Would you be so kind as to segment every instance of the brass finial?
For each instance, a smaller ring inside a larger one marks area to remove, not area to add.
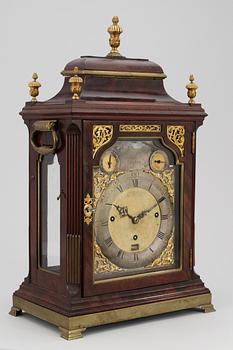
[[[72,93],[73,94],[72,99],[76,100],[80,99],[80,95],[82,87],[83,81],[83,79],[82,78],[78,76],[79,70],[79,68],[78,67],[74,67],[73,71],[73,75],[69,80],[70,85],[71,83],[70,89]]]
[[[194,99],[196,96],[196,91],[198,88],[198,87],[194,82],[194,76],[191,74],[189,78],[190,82],[190,83],[186,85],[186,89],[188,90],[187,93],[188,98],[189,96],[189,100],[188,102],[190,105],[195,104],[195,100]]]
[[[39,89],[41,86],[41,85],[38,80],[37,82],[38,77],[37,73],[34,72],[32,76],[33,81],[31,81],[28,85],[31,98],[32,97],[31,101],[33,102],[37,102],[37,98],[36,98],[39,94]]]
[[[118,16],[114,16],[112,19],[112,24],[108,29],[108,33],[110,34],[109,43],[111,47],[111,50],[107,56],[120,56],[122,55],[118,52],[118,48],[120,44],[120,35],[123,31],[121,27],[118,25],[119,21],[119,20]]]

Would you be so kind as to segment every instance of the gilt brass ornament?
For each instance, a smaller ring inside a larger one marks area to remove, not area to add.
[[[116,16],[115,15],[112,19],[112,24],[108,29],[108,33],[110,34],[109,43],[111,47],[111,50],[107,56],[121,56],[121,55],[118,50],[118,48],[120,45],[120,35],[123,31],[121,27],[117,24],[119,23],[119,18]]]
[[[84,200],[84,209],[83,207],[84,215],[84,221],[88,226],[92,221],[93,217],[93,200],[90,195],[88,192]]]
[[[187,97],[188,95],[189,99],[188,103],[191,105],[195,103],[194,97],[195,99],[196,95],[196,91],[198,88],[198,87],[194,82],[194,76],[191,74],[189,78],[190,81],[186,86],[187,91],[188,89],[187,93]]]
[[[41,86],[40,82],[36,80],[38,79],[38,77],[37,73],[34,72],[32,76],[32,80],[33,79],[28,85],[30,94],[32,98],[31,101],[33,102],[37,102],[37,97],[39,94],[39,89]]]
[[[104,145],[108,143],[111,139],[113,135],[113,126],[111,125],[94,125],[93,128],[93,160],[98,150]]]
[[[128,124],[123,124],[119,126],[119,131],[122,132],[157,132],[161,132],[161,126],[159,125],[144,125],[142,124],[138,125],[132,124],[126,125]]]
[[[71,83],[70,89],[72,93],[73,94],[72,99],[76,100],[80,99],[81,90],[82,88],[83,80],[82,78],[78,76],[79,71],[78,67],[74,67],[73,72],[73,74],[69,80],[70,85]]]
[[[168,125],[167,128],[167,136],[169,140],[177,146],[181,153],[182,158],[184,155],[184,151],[185,133],[185,127],[181,125]]]

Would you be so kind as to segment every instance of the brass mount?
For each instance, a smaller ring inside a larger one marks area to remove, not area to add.
[[[72,95],[73,93],[72,99],[76,100],[80,99],[80,95],[82,87],[83,81],[83,79],[82,78],[78,76],[79,70],[79,68],[78,67],[74,67],[72,76],[71,77],[69,80],[70,85],[71,84],[70,88]]]
[[[191,74],[189,77],[190,82],[186,85],[186,89],[188,90],[187,93],[188,98],[189,96],[189,102],[188,100],[189,105],[195,104],[195,100],[194,99],[196,96],[196,91],[198,88],[198,87],[194,82],[194,76]]]
[[[38,79],[38,77],[37,73],[34,72],[32,76],[32,78],[33,80],[28,84],[30,96],[32,97],[31,101],[33,102],[37,102],[37,98],[36,98],[39,94],[39,89],[41,86],[40,82],[36,80]]]
[[[121,57],[121,55],[118,50],[118,48],[120,45],[120,35],[123,31],[121,27],[118,25],[119,21],[119,20],[118,16],[114,16],[112,19],[112,24],[107,30],[110,35],[109,41],[110,47],[111,45],[111,50],[108,54],[107,56],[110,57]]]

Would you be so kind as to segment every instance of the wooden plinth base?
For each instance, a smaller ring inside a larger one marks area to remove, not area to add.
[[[78,316],[68,317],[36,304],[15,296],[13,298],[13,305],[10,312],[11,315],[16,316],[20,315],[22,311],[32,315],[55,325],[58,326],[62,337],[68,340],[76,339],[82,337],[82,334],[87,328],[100,325],[134,319],[175,311],[195,308],[205,312],[215,311],[213,306],[211,303],[211,293],[201,294],[201,295],[185,297],[163,301],[113,310]]]

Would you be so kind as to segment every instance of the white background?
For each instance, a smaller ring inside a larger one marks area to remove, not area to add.
[[[233,12],[233,1],[201,0],[189,1],[185,0],[97,1],[53,1],[1,0],[0,6],[1,108],[0,138],[1,166],[1,203],[0,264],[0,349],[101,349],[124,349],[129,347],[135,350],[146,346],[165,349],[216,349],[231,350],[233,346],[232,246],[233,190],[232,182],[233,118],[232,112]],[[27,274],[28,266],[28,136],[26,127],[18,114],[28,97],[27,85],[33,71],[37,71],[42,85],[39,100],[50,99],[62,86],[63,78],[59,73],[69,61],[82,55],[105,55],[109,49],[106,28],[111,24],[112,15],[118,15],[124,31],[120,51],[128,57],[147,58],[162,65],[168,77],[165,81],[167,92],[180,101],[187,101],[185,86],[190,73],[194,74],[199,87],[197,101],[202,103],[209,115],[204,124],[198,131],[196,198],[196,269],[213,293],[213,302],[218,312],[205,314],[189,311],[87,330],[83,339],[70,342],[60,339],[57,328],[28,316],[13,318],[7,314],[11,305],[11,295]]]

